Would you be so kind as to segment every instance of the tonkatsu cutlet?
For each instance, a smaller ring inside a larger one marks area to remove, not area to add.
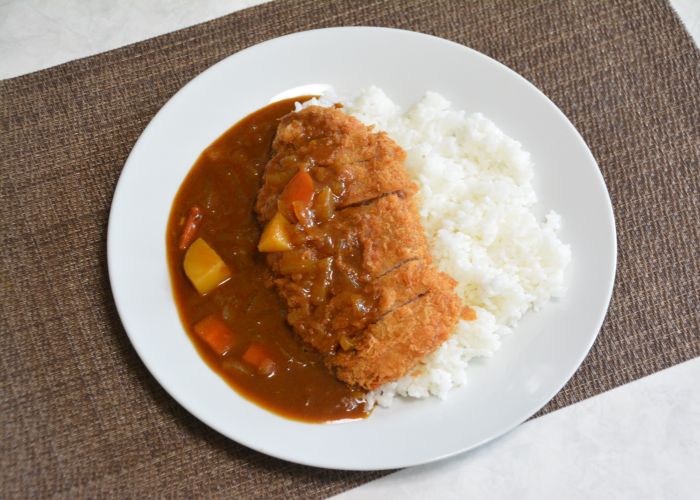
[[[257,199],[256,210],[261,222],[267,222],[278,210],[278,198],[289,180],[300,168],[308,171],[317,182],[317,187],[328,186],[335,197],[336,209],[361,203],[389,193],[399,193],[413,194],[416,188],[409,178],[404,166],[405,152],[384,133],[371,133],[369,129],[354,118],[337,109],[316,107],[310,107],[295,113],[291,113],[282,118],[272,146],[273,156],[266,166],[264,181]]]
[[[288,308],[287,321],[304,341],[324,355],[326,364],[343,382],[369,390],[405,375],[422,357],[436,349],[453,331],[462,308],[461,301],[454,292],[455,280],[432,267],[429,250],[414,199],[415,185],[410,181],[404,166],[405,152],[384,133],[373,133],[371,129],[338,109],[312,106],[286,116],[281,120],[273,146],[273,156],[266,167],[256,206],[259,220],[266,225],[258,248],[266,253],[274,283]]]

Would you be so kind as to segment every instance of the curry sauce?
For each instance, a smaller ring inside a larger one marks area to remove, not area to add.
[[[180,187],[171,210],[166,237],[167,256],[175,300],[183,324],[196,349],[209,366],[240,394],[257,404],[284,417],[311,422],[322,422],[366,417],[364,394],[337,380],[325,367],[321,354],[306,346],[291,330],[286,322],[287,308],[271,285],[271,277],[265,258],[256,248],[261,234],[254,207],[280,118],[294,109],[296,98],[273,103],[244,118],[221,136],[203,152]],[[183,269],[186,252],[181,239],[192,221],[196,222],[197,237],[206,243],[207,249],[223,261],[228,272],[222,283],[210,290],[195,288]],[[197,325],[219,322],[230,336],[228,343],[218,352],[202,338]],[[251,363],[257,346],[266,353],[267,365],[262,368]]]

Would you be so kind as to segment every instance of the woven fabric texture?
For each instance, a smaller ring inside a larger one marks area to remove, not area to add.
[[[183,496],[215,497],[320,498],[352,487],[384,474],[323,470],[286,463],[254,452],[210,430],[174,402],[146,371],[128,341],[115,310],[106,269],[106,236],[108,213],[117,178],[131,147],[154,114],[181,86],[213,63],[247,46],[291,32],[337,25],[381,25],[424,32],[460,42],[499,60],[532,81],[559,106],[580,131],[598,161],[610,191],[617,223],[619,250],[617,281],[610,311],[596,344],[576,375],[542,412],[554,410],[700,354],[700,55],[669,6],[661,1],[425,1],[280,0],[137,44],[0,83],[0,249],[0,497]]]

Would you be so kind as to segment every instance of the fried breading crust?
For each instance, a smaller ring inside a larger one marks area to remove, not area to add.
[[[301,168],[310,173],[317,187],[329,185],[335,194],[336,208],[335,217],[302,229],[305,238],[299,257],[314,262],[332,262],[330,282],[326,282],[324,301],[319,301],[313,291],[329,272],[314,269],[284,274],[282,253],[269,254],[267,259],[274,276],[274,283],[288,308],[287,321],[304,341],[324,355],[326,364],[343,382],[369,390],[405,375],[423,357],[437,348],[453,331],[463,306],[454,291],[456,281],[432,267],[429,249],[414,197],[416,190],[403,165],[406,153],[385,134],[378,133],[338,109],[313,106],[286,116],[281,120],[273,146],[273,157],[266,166],[263,185],[257,198],[256,209],[262,224],[271,219],[278,209],[278,200],[288,180]]]

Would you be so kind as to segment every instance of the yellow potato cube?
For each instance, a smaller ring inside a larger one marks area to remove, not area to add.
[[[231,273],[228,267],[217,253],[202,238],[198,238],[191,244],[186,253],[184,258],[183,265],[185,273],[193,285],[201,295],[205,295],[226,281],[231,277]]]
[[[278,252],[291,250],[293,246],[291,241],[289,232],[291,228],[291,225],[282,214],[278,211],[265,227],[261,236],[258,246],[259,252]]]

